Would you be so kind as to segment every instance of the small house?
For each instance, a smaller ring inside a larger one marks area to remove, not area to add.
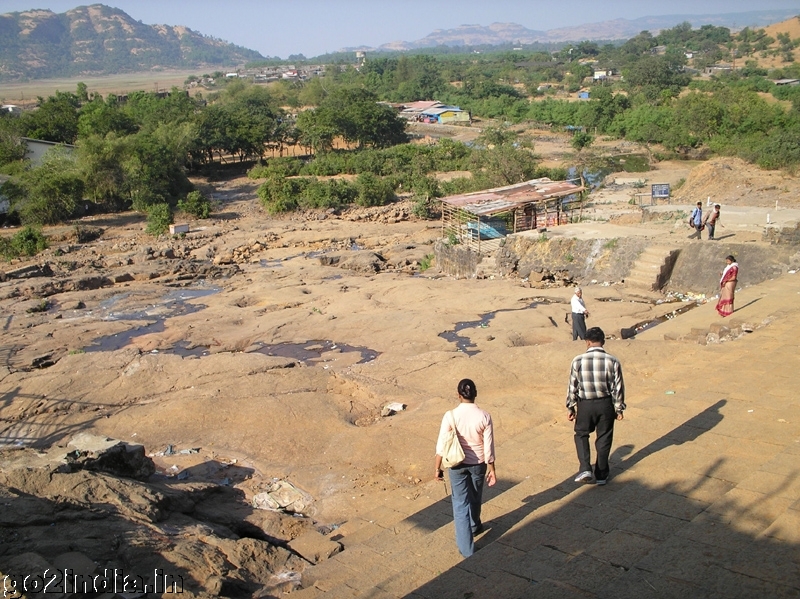
[[[548,178],[541,178],[517,184],[482,191],[451,196],[442,199],[442,224],[443,236],[478,252],[498,249],[500,240],[510,234],[550,226],[569,223],[572,212],[580,205],[579,192],[584,191],[584,187],[569,181],[553,181]]]
[[[74,145],[22,137],[21,140],[26,146],[26,153],[25,158],[29,160],[35,167],[41,164],[45,154],[55,147],[65,147],[70,153],[75,149]]]

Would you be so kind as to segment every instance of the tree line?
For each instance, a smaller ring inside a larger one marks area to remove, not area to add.
[[[103,98],[79,84],[75,92],[57,92],[18,117],[5,113],[0,116],[0,171],[13,176],[2,188],[23,222],[49,224],[79,215],[89,201],[102,211],[132,209],[158,215],[162,226],[178,203],[197,214],[208,214],[208,204],[196,196],[187,174],[221,162],[259,165],[252,176],[265,179],[259,194],[269,211],[387,202],[399,191],[415,193],[423,213],[437,195],[517,182],[542,172],[528,144],[503,128],[487,130],[474,148],[444,140],[432,149],[409,143],[404,122],[387,102],[433,99],[462,106],[478,117],[583,129],[574,144],[578,150],[599,134],[660,146],[675,152],[699,149],[741,157],[765,167],[795,168],[800,162],[800,86],[777,86],[772,79],[800,77],[800,65],[792,61],[768,72],[751,59],[757,54],[785,54],[797,44],[782,34],[777,42],[760,30],[746,29],[733,36],[727,28],[683,24],[654,36],[646,31],[621,44],[580,43],[563,46],[557,53],[504,51],[486,55],[418,54],[373,57],[358,69],[351,65],[328,65],[323,76],[305,81],[282,81],[264,86],[233,79],[205,98],[174,89],[166,95],[141,91]],[[743,68],[706,79],[693,78],[686,64],[688,51],[695,52],[694,67],[734,56],[746,62]],[[25,165],[21,136],[76,146],[74,151],[52,151],[39,166]],[[444,185],[432,176],[442,170],[471,170],[472,177]],[[569,93],[589,85],[589,101],[566,101],[552,93],[558,87]],[[593,64],[622,74],[616,81],[592,81]],[[305,159],[280,158],[288,146],[305,147]],[[339,174],[356,175],[355,182],[320,179]]]

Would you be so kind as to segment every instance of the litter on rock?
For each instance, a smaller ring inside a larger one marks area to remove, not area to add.
[[[381,416],[384,417],[392,416],[398,412],[405,411],[406,405],[399,402],[392,402],[387,404],[382,408],[381,412]]]

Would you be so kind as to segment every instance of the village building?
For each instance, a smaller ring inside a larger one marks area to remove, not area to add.
[[[46,153],[55,147],[63,147],[69,152],[74,151],[75,147],[74,145],[22,137],[21,140],[26,146],[26,153],[25,157],[32,165],[37,166],[41,164]]]
[[[570,181],[553,181],[548,178],[540,178],[512,185],[475,192],[451,196],[441,199],[442,217],[442,237],[449,247],[442,250],[458,263],[463,264],[463,259],[456,256],[460,251],[470,252],[479,256],[498,249],[503,239],[512,234],[566,224],[580,217],[583,186]],[[441,259],[437,254],[437,264],[442,265],[445,272],[448,259]]]
[[[413,103],[403,104],[397,104],[393,105],[400,111],[400,116],[411,121],[433,124],[471,123],[471,116],[469,112],[463,110],[459,107],[446,105],[436,101],[418,101]]]

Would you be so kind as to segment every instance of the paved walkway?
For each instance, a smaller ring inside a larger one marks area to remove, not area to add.
[[[345,547],[343,552],[304,573],[304,588],[291,597],[326,597],[461,599],[498,598],[713,598],[800,597],[800,402],[796,389],[798,308],[784,304],[800,281],[789,276],[736,295],[744,318],[769,324],[736,341],[705,347],[674,341],[697,351],[673,353],[683,380],[663,381],[664,390],[630,398],[626,419],[617,426],[610,483],[604,487],[574,484],[576,454],[568,427],[563,422],[546,422],[505,440],[497,447],[501,481],[486,494],[483,519],[487,530],[478,540],[478,552],[465,560],[456,552],[449,500],[441,484],[431,481],[417,495],[387,494],[370,514],[349,521],[334,533]],[[647,332],[659,339],[669,327],[687,330],[707,322],[713,303]],[[636,339],[648,351],[662,346]],[[780,290],[783,303],[769,299]]]

